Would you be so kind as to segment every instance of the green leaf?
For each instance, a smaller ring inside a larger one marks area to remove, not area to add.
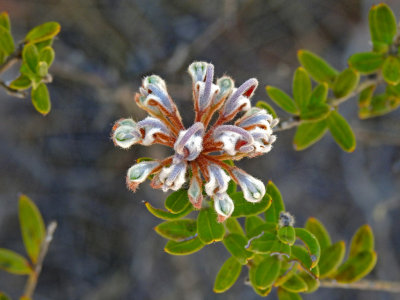
[[[7,295],[4,293],[0,291],[0,300],[11,300],[11,298]]]
[[[311,94],[311,82],[307,72],[301,67],[299,67],[296,71],[294,75],[293,82],[293,97],[295,102],[301,111],[305,110],[307,108],[309,99]]]
[[[367,107],[360,108],[359,113],[359,118],[364,119],[374,117],[386,114],[398,108],[400,104],[400,98],[392,94],[392,89],[397,86],[387,85],[386,93],[377,95],[372,97],[371,101],[369,106]]]
[[[210,208],[202,209],[198,215],[197,222],[197,232],[200,239],[203,243],[208,244],[218,241],[221,241],[223,238],[225,233],[225,229],[223,224],[217,222],[217,216],[214,210]]]
[[[322,249],[321,253],[321,257],[318,265],[320,272],[320,277],[323,278],[333,275],[343,260],[345,255],[345,245],[344,241],[340,241],[330,246]]]
[[[243,229],[242,228],[240,224],[236,218],[230,217],[225,221],[225,225],[229,233],[234,233],[242,235],[244,235]]]
[[[326,120],[322,120],[315,122],[309,122],[300,124],[297,129],[295,134],[293,143],[295,150],[299,151],[305,149],[309,147],[318,141],[324,136],[328,129],[328,125]]]
[[[37,87],[36,89],[32,89],[31,94],[32,101],[33,105],[37,111],[43,115],[45,115],[49,113],[51,108],[51,105],[49,93],[47,87],[44,83],[40,83]]]
[[[309,104],[310,107],[316,106],[320,104],[325,103],[328,95],[328,87],[327,83],[322,83],[315,87],[310,97]]]
[[[23,90],[28,89],[31,85],[31,81],[29,77],[25,75],[21,74],[21,75],[10,83],[9,87],[16,90]]]
[[[226,248],[231,254],[233,256],[243,265],[247,263],[248,259],[250,259],[253,255],[253,253],[245,249],[245,247],[247,244],[247,240],[244,236],[237,234],[229,234],[224,238],[223,243]]]
[[[344,150],[348,152],[353,152],[356,146],[356,142],[354,134],[350,126],[344,118],[336,111],[332,111],[330,115],[328,116],[327,121],[329,129],[333,137],[339,146]]]
[[[256,253],[262,254],[277,253],[284,255],[288,257],[291,255],[291,247],[287,244],[282,243],[280,240],[278,240],[275,234],[270,232],[264,231],[261,236],[254,239],[248,244],[250,244],[248,249]]]
[[[277,279],[274,284],[275,287],[278,287],[288,280],[293,274],[298,272],[297,262],[295,261],[282,260],[281,264],[281,268],[280,275]]]
[[[2,269],[10,273],[20,275],[27,275],[32,273],[33,271],[29,263],[24,257],[17,253],[8,249],[0,248],[0,269]]]
[[[367,251],[361,251],[357,255],[350,258],[342,265],[339,268],[334,278],[339,282],[344,283],[349,283],[354,282],[362,278],[368,274],[374,267],[376,263],[377,256],[375,252]]]
[[[291,256],[290,260],[295,260],[298,262],[299,262],[303,269],[310,271],[312,270],[312,266],[313,262],[312,261],[309,253],[306,249],[305,247],[301,246],[293,245],[291,248]]]
[[[48,72],[48,66],[46,62],[42,61],[40,61],[37,66],[36,71],[37,74],[42,77],[46,76]]]
[[[265,218],[266,222],[269,222],[277,224],[279,221],[279,217],[281,212],[286,210],[285,209],[284,202],[283,202],[281,194],[279,190],[276,186],[272,181],[268,181],[267,189],[266,194],[270,195],[271,199],[272,197],[272,202],[269,208],[265,213]]]
[[[254,237],[259,235],[263,232],[269,232],[274,233],[274,237],[275,236],[277,229],[277,224],[269,222],[265,223],[265,222],[256,227],[250,228],[248,228],[247,235],[250,239],[250,237]]]
[[[341,98],[347,96],[352,92],[354,91],[357,86],[359,82],[360,77],[358,72],[350,68],[348,68],[341,72],[337,77],[332,87],[333,92],[336,98]]]
[[[396,85],[400,83],[400,61],[398,57],[392,56],[388,56],[383,63],[382,72],[383,77],[386,82],[392,85]]]
[[[181,241],[192,237],[196,235],[197,231],[197,224],[195,220],[187,219],[179,219],[181,220],[176,220],[164,222],[160,224],[154,228],[157,233],[161,236],[168,239],[176,241]]]
[[[323,103],[313,106],[309,106],[303,110],[300,116],[300,117],[302,121],[309,121],[313,122],[322,120],[324,119],[330,114],[331,110],[331,106],[325,103]]]
[[[237,184],[232,180],[231,180],[228,185],[228,187],[227,191],[228,195],[230,195],[236,192],[237,190]]]
[[[372,73],[376,71],[383,65],[385,58],[383,54],[371,52],[364,52],[362,53],[358,53],[354,54],[349,58],[348,62],[350,66],[358,71],[363,74],[367,74]]]
[[[312,293],[318,289],[320,285],[320,284],[319,280],[310,275],[308,272],[303,271],[297,275],[306,283],[307,287],[307,291],[304,292],[306,293]]]
[[[315,267],[318,263],[320,256],[321,253],[320,246],[317,239],[312,233],[307,230],[303,228],[295,228],[296,237],[300,239],[304,244],[306,246],[310,256],[312,262],[311,267],[311,268]]]
[[[14,52],[15,48],[14,42],[12,37],[10,31],[1,26],[0,27],[0,50],[2,50],[8,55],[12,54]]]
[[[249,238],[254,237],[252,236],[258,235],[252,233],[256,228],[263,224],[264,224],[264,220],[258,216],[250,216],[245,218],[245,226],[246,236]]]
[[[40,50],[39,56],[39,60],[42,61],[46,62],[49,68],[51,66],[53,62],[55,57],[55,53],[51,46],[47,46]]]
[[[372,85],[362,90],[359,96],[358,103],[358,105],[361,109],[363,107],[367,107],[370,105],[373,94],[376,88],[376,85]]]
[[[59,32],[61,28],[59,24],[56,22],[49,22],[45,23],[35,27],[31,30],[29,32],[26,36],[24,40],[24,42],[29,43],[36,43],[51,39],[55,37]]]
[[[255,273],[254,282],[258,288],[265,289],[271,286],[277,278],[279,275],[281,263],[280,259],[276,256],[267,256],[265,259],[256,266]]]
[[[270,114],[274,117],[272,118],[277,118],[277,115],[275,111],[272,107],[272,106],[267,103],[263,101],[259,101],[256,103],[256,107],[263,109],[264,109]]]
[[[324,226],[318,219],[311,217],[310,217],[307,221],[305,225],[305,229],[312,233],[317,239],[319,243],[321,250],[322,250],[328,247],[332,244],[330,236],[328,232]]]
[[[215,293],[222,293],[226,291],[233,286],[233,285],[237,280],[241,272],[242,266],[234,257],[229,257],[225,262],[219,271],[216,278],[214,285],[214,289],[213,289]]]
[[[2,12],[0,15],[0,26],[1,26],[7,30],[10,31],[11,28],[9,16],[7,12]]]
[[[242,192],[237,192],[233,194],[232,193],[231,197],[235,205],[233,213],[232,213],[231,217],[242,217],[254,215],[257,215],[263,212],[269,208],[271,204],[271,199],[267,192],[261,201],[256,203],[251,203],[244,199],[244,197]]]
[[[281,227],[278,231],[278,237],[280,241],[291,246],[293,245],[296,239],[296,236],[295,231],[293,226],[283,226],[285,227]]]
[[[373,51],[382,53],[387,52],[388,48],[389,48],[387,44],[383,43],[381,40],[379,29],[377,25],[376,24],[376,17],[377,7],[373,5],[369,12],[368,18],[369,22],[369,26],[372,44],[373,44]]]
[[[292,98],[287,94],[281,90],[277,88],[271,86],[267,86],[266,89],[268,95],[275,103],[276,104],[284,110],[292,114],[298,114],[299,112]]]
[[[349,256],[350,258],[357,255],[359,253],[363,251],[371,251],[371,253],[374,249],[374,236],[372,230],[370,226],[366,224],[366,225],[360,227],[354,235],[351,242]]]
[[[39,53],[37,47],[33,44],[28,44],[24,46],[22,54],[23,60],[29,68],[31,72],[36,73],[38,62],[39,64]]]
[[[314,80],[320,83],[326,82],[330,85],[333,83],[338,73],[335,69],[324,60],[320,57],[309,51],[305,50],[298,50],[298,58],[301,64],[307,71]]]
[[[307,291],[308,287],[306,283],[299,275],[295,274],[280,286],[282,288],[290,292],[295,293],[303,292]]]
[[[194,253],[198,251],[202,248],[204,247],[204,245],[198,237],[194,237],[194,238],[183,241],[178,242],[176,241],[168,241],[164,249],[165,251],[166,252],[172,255],[188,255]]]
[[[22,235],[25,248],[31,260],[35,264],[39,256],[41,246],[45,237],[45,227],[43,219],[38,209],[32,200],[25,195],[21,195],[19,198],[19,218]]]
[[[391,45],[396,34],[396,30],[397,24],[396,19],[392,11],[388,5],[382,3],[372,7],[370,13],[369,17],[371,36],[373,43],[376,44],[384,43],[388,45]]]
[[[278,291],[278,299],[281,300],[302,300],[302,298],[299,294],[295,293],[292,293],[281,288],[279,288]]]
[[[191,205],[188,205],[186,209],[181,212],[177,214],[171,213],[161,209],[155,208],[148,202],[146,202],[148,201],[144,202],[146,207],[151,214],[158,218],[165,220],[176,220],[181,218],[187,215],[191,212],[192,212],[193,208]]]
[[[178,190],[172,193],[166,198],[165,203],[165,207],[172,213],[176,214],[181,212],[185,210],[190,204],[187,192],[187,190],[183,189]]]

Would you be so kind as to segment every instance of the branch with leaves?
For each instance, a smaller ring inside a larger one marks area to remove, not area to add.
[[[19,71],[20,73],[18,77],[10,82],[5,82],[0,79],[0,86],[10,95],[21,98],[26,98],[28,94],[28,90],[31,89],[30,93],[33,105],[37,111],[44,115],[50,112],[51,106],[49,91],[46,84],[52,82],[52,76],[47,72],[54,61],[55,55],[52,45],[54,39],[60,31],[60,25],[55,22],[51,22],[45,23],[34,28],[28,32],[23,41],[16,46],[11,33],[10,19],[7,12],[0,13],[0,75],[8,70],[16,63],[21,61],[21,65]]]

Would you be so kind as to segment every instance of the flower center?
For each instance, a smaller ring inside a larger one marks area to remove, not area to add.
[[[180,159],[183,159],[189,161],[195,160],[199,156],[203,149],[203,144],[204,126],[201,122],[197,122],[188,129],[180,131],[177,139],[174,145],[174,148],[176,152],[176,156]]]

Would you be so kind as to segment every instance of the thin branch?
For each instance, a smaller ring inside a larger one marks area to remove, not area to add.
[[[24,45],[22,42],[13,53],[9,55],[4,63],[0,65],[0,74],[6,71],[18,61],[22,58],[22,50]]]
[[[326,288],[331,288],[354,289],[360,290],[377,291],[381,291],[393,293],[400,293],[400,282],[379,281],[365,280],[361,280],[357,282],[351,283],[345,284],[347,283],[339,283],[334,280],[320,280],[320,286]]]
[[[31,275],[30,275],[26,284],[24,292],[22,297],[27,297],[25,298],[31,299],[37,284],[38,279],[41,272],[44,259],[48,251],[49,246],[53,238],[54,233],[57,227],[57,223],[53,220],[48,226],[46,232],[46,234],[45,238],[42,243],[39,255],[38,260]]]
[[[25,98],[27,97],[27,93],[22,91],[16,90],[8,86],[5,82],[0,80],[0,86],[4,88],[9,95],[20,98]]]
[[[273,131],[276,132],[287,130],[300,125],[302,123],[301,119],[297,116],[294,116],[286,120],[279,122],[277,126],[273,128]]]

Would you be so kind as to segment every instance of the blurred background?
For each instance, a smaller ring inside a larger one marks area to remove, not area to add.
[[[165,148],[136,146],[128,152],[115,148],[109,137],[113,122],[122,117],[144,118],[145,114],[136,107],[133,98],[143,76],[155,73],[166,79],[170,93],[180,107],[186,126],[192,121],[191,82],[185,68],[195,59],[214,62],[216,75],[230,74],[239,84],[250,77],[258,77],[260,85],[253,100],[267,100],[264,85],[277,85],[290,93],[292,74],[297,66],[296,51],[306,47],[322,56],[338,69],[344,68],[350,53],[368,50],[370,46],[367,18],[369,6],[377,2],[368,0],[255,0],[195,1],[173,0],[0,0],[0,10],[9,11],[14,36],[21,40],[30,28],[46,21],[59,21],[63,29],[55,43],[56,61],[51,70],[55,81],[49,85],[52,101],[52,112],[44,118],[34,110],[30,101],[13,98],[0,90],[0,246],[23,252],[23,246],[19,231],[17,212],[18,192],[26,193],[37,203],[47,222],[55,218],[59,224],[39,281],[35,299],[41,300],[170,299],[259,299],[250,287],[244,285],[245,271],[231,290],[219,296],[212,292],[214,278],[228,254],[222,245],[212,245],[191,256],[175,257],[163,252],[165,241],[152,230],[160,222],[147,212],[142,201],[161,207],[166,195],[144,183],[135,195],[125,188],[125,171],[141,156],[164,157]],[[293,130],[278,133],[278,139],[269,155],[243,162],[242,166],[252,174],[265,180],[273,180],[281,190],[288,210],[295,214],[298,225],[303,225],[309,215],[322,219],[336,241],[343,239],[348,242],[357,228],[368,222],[375,232],[379,263],[368,278],[373,279],[400,281],[400,111],[366,121],[358,121],[356,100],[341,105],[340,109],[354,129],[357,139],[357,148],[353,154],[344,153],[328,134],[318,143],[304,152],[295,152],[292,146]],[[387,293],[332,289],[321,289],[303,299],[400,299],[400,296]],[[26,279],[0,272],[0,290],[5,290],[16,299]],[[399,18],[400,1],[387,1]],[[11,79],[15,72],[4,74],[3,79]],[[281,119],[286,115],[278,109]],[[274,292],[269,299],[277,298]]]

